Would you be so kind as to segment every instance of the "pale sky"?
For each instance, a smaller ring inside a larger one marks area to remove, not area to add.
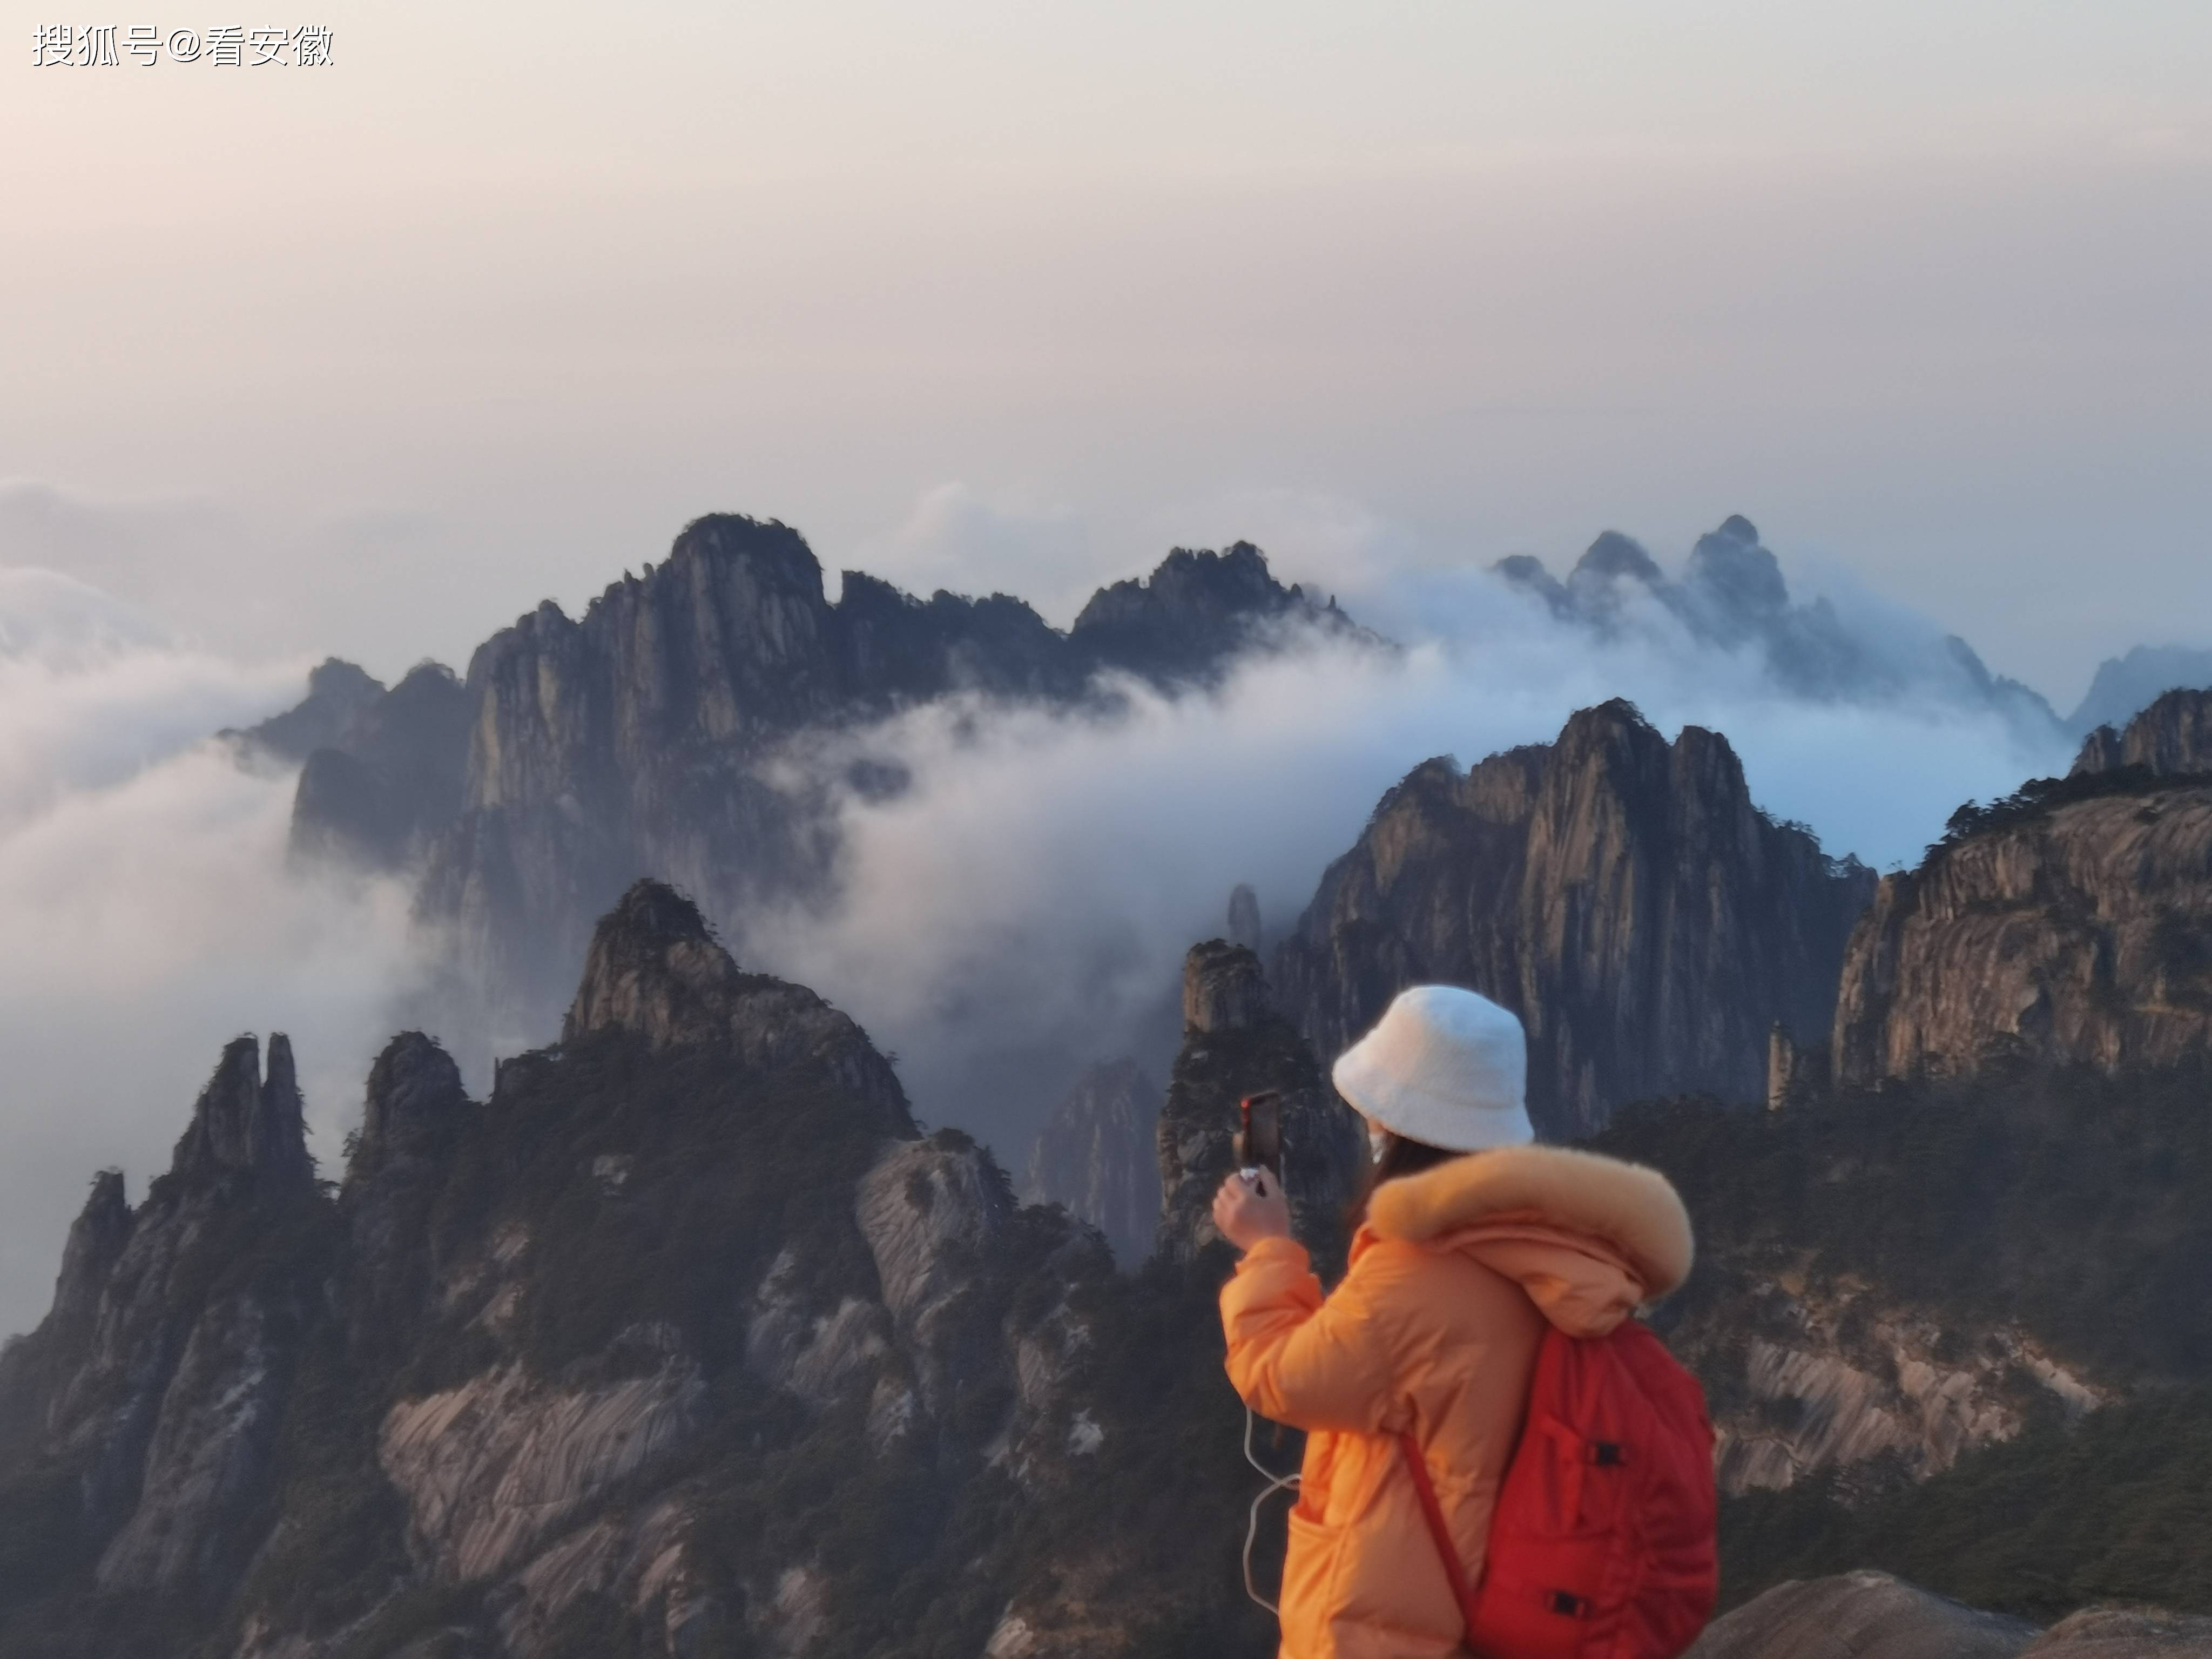
[[[1336,4],[530,5],[344,0],[275,12],[74,11],[76,25],[329,25],[331,66],[33,67],[33,30],[58,13],[1,0],[0,561],[67,568],[232,652],[348,653],[390,675],[425,653],[451,658],[544,596],[574,606],[712,507],[785,518],[836,568],[1024,592],[1060,622],[1092,582],[1148,567],[1170,543],[1260,538],[1288,574],[1351,586],[1376,567],[1540,554],[1559,568],[1603,527],[1637,533],[1668,563],[1729,512],[1749,514],[1801,580],[1826,568],[1926,611],[2068,708],[2100,658],[2141,641],[2211,644],[2212,8],[2180,3]]]

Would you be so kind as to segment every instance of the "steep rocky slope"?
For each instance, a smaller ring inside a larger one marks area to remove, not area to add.
[[[1886,877],[1850,941],[1841,978],[1832,1039],[1835,1076],[1845,1085],[1976,1066],[2002,1052],[2107,1066],[2173,1065],[2212,1053],[2212,692],[2169,692],[2121,733],[2092,733],[2071,777],[2039,782],[1987,807],[1968,805],[1917,870]]]
[[[1127,1059],[1088,1066],[1041,1129],[1028,1164],[1023,1197],[1030,1202],[1064,1204],[1072,1215],[1103,1231],[1121,1262],[1140,1263],[1152,1249],[1160,1212],[1160,1186],[1153,1143],[1164,1096],[1133,1060]]]
[[[1157,1139],[1161,1204],[1156,1252],[1165,1262],[1190,1263],[1227,1249],[1210,1220],[1212,1196],[1235,1165],[1233,1140],[1240,1097],[1268,1089],[1279,1092],[1284,1182],[1296,1228],[1326,1267],[1342,1252],[1341,1218],[1366,1155],[1358,1118],[1335,1095],[1297,1030],[1274,1006],[1256,956],[1250,949],[1217,939],[1194,946],[1186,957],[1183,994],[1184,1036],[1158,1122]]]
[[[2202,1069],[2107,1073],[2014,1059],[1974,1074],[1827,1094],[1773,1113],[1690,1101],[1636,1108],[1615,1121],[1599,1146],[1666,1170],[1698,1220],[1700,1255],[1688,1286],[1655,1316],[1672,1346],[1703,1380],[1721,1443],[1724,1566],[1734,1600],[1784,1577],[1878,1564],[1966,1599],[2051,1618],[2099,1597],[2147,1597],[2212,1611],[2212,1535],[2182,1517],[2212,1474],[2212,1446],[2200,1433],[2212,1367],[2212,1310],[2200,1292],[2212,1221],[2200,1198],[2212,1176],[2212,1128]],[[2154,1515],[2195,1541],[2146,1555],[2130,1539]]]
[[[2120,729],[2101,724],[2087,735],[2072,771],[2075,776],[2122,772],[2131,768],[2141,769],[2159,778],[2202,778],[2212,775],[2212,690],[2180,689],[2167,690],[2147,704]]]
[[[307,755],[295,793],[290,844],[294,856],[346,858],[374,867],[396,870],[420,859],[459,810],[469,736],[469,698],[459,681],[441,665],[425,663],[410,671],[396,686],[355,710],[334,737]]]
[[[1382,800],[1355,848],[1334,862],[1273,964],[1283,1005],[1322,1055],[1334,1054],[1366,1028],[1401,988],[1427,981],[1462,984],[1493,997],[1522,1015],[1530,1039],[1530,1105],[1541,1130],[1558,1138],[1589,1133],[1624,1102],[1690,1091],[1748,1100],[1763,1095],[1770,1030],[1778,1021],[1802,1036],[1827,1030],[1844,939],[1874,887],[1870,872],[1825,858],[1808,832],[1767,819],[1752,803],[1737,757],[1719,734],[1687,726],[1670,746],[1629,704],[1615,702],[1572,715],[1556,742],[1496,754],[1463,773],[1448,759],[1425,763]]]
[[[508,1060],[481,1104],[434,1042],[404,1033],[376,1060],[341,1185],[319,1182],[307,1155],[289,1046],[229,1045],[165,1175],[133,1210],[117,1174],[102,1175],[71,1234],[52,1315],[0,1357],[0,1656],[118,1652],[250,1659],[788,1654],[1131,1656],[1178,1649],[1258,1656],[1269,1627],[1237,1594],[1241,1418],[1222,1379],[1208,1285],[1167,1268],[1118,1276],[1100,1237],[1054,1208],[1022,1207],[989,1154],[955,1131],[919,1133],[891,1068],[851,1021],[805,989],[738,969],[689,902],[649,882],[635,887],[596,931],[559,1046]]]
[[[309,672],[307,696],[296,706],[245,730],[227,728],[216,734],[247,759],[262,757],[298,764],[316,750],[339,743],[351,719],[385,696],[386,687],[356,665],[332,657]]]
[[[304,1333],[323,1316],[323,1278],[337,1241],[334,1218],[313,1182],[289,1046],[282,1035],[270,1038],[265,1079],[259,1042],[244,1036],[228,1045],[165,1173],[135,1211],[126,1205],[121,1176],[103,1172],[70,1233],[52,1312],[38,1329],[1,1351],[0,1583],[18,1597],[69,1576],[84,1590],[195,1604],[222,1595],[245,1567],[267,1531],[281,1454],[281,1425],[295,1383]]]

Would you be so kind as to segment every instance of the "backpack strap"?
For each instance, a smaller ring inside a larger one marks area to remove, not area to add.
[[[1455,1600],[1469,1630],[1474,1627],[1474,1597],[1449,1528],[1419,1443],[1409,1431],[1397,1436],[1426,1522],[1440,1558]]]

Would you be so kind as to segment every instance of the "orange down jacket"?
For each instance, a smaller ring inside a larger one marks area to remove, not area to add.
[[[1481,1562],[1498,1486],[1514,1449],[1545,1321],[1575,1336],[1603,1335],[1645,1301],[1670,1292],[1688,1274],[1693,1242],[1680,1199],[1656,1171],[1584,1152],[1531,1145],[1471,1154],[1377,1188],[1342,1281],[1325,1299],[1302,1246],[1287,1238],[1265,1239],[1246,1254],[1221,1295],[1230,1380],[1258,1414],[1309,1431],[1297,1503],[1291,1512],[1280,1603],[1282,1659],[1438,1659],[1460,1652],[1464,1627],[1396,1437],[1409,1429],[1419,1443],[1463,1562]]]

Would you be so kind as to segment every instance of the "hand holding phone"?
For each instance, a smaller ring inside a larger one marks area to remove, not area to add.
[[[1239,1127],[1235,1137],[1235,1154],[1239,1168],[1248,1182],[1258,1182],[1262,1170],[1272,1175],[1279,1186],[1282,1166],[1282,1148],[1280,1119],[1281,1094],[1276,1091],[1265,1091],[1243,1097],[1239,1103]]]

